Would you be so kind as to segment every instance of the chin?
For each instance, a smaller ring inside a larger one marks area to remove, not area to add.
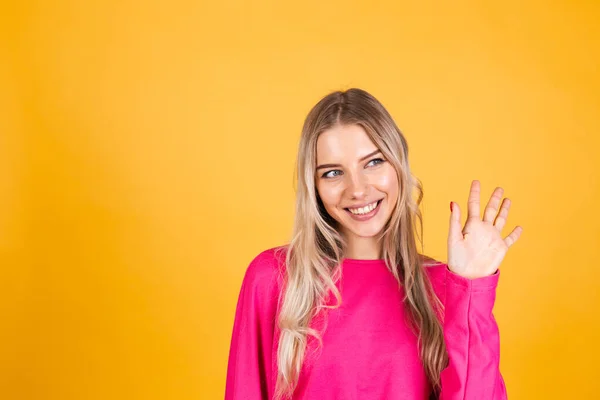
[[[351,221],[349,224],[347,221],[341,222],[338,219],[338,226],[342,227],[344,231],[358,237],[362,237],[367,238],[376,236],[381,233],[384,228],[385,224],[380,221],[373,221],[367,224],[353,223],[355,221]]]
[[[375,226],[371,227],[365,227],[361,229],[351,229],[347,227],[346,228],[347,231],[353,233],[355,236],[367,238],[370,237],[374,237],[381,233],[383,226]]]

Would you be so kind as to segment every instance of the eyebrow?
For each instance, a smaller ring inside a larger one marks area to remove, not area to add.
[[[316,169],[317,170],[324,168],[330,168],[337,167],[341,167],[341,165],[339,164],[324,164],[317,166]],[[374,151],[362,157],[361,157],[359,161],[363,161],[368,158],[376,154],[380,153],[382,152],[378,149]]]

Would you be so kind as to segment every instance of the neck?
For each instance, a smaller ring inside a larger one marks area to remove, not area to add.
[[[363,259],[367,260],[376,259],[381,259],[382,255],[381,246],[375,237],[358,237],[354,235],[350,235],[346,238],[348,245],[344,257],[352,259]]]

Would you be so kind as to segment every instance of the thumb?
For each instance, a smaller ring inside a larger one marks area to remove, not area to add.
[[[457,203],[451,202],[450,204],[451,210],[449,226],[449,230],[448,243],[454,243],[462,238],[463,236],[461,232],[460,221],[460,209]]]

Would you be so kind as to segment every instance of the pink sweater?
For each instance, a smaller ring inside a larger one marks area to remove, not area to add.
[[[328,310],[326,328],[323,334],[323,347],[318,350],[317,341],[309,336],[308,349],[293,400],[353,400],[386,399],[427,400],[432,392],[418,354],[417,337],[411,332],[406,323],[407,314],[402,304],[403,291],[385,265],[384,260],[366,260],[344,259],[342,263],[342,278],[336,285],[341,291],[343,303],[338,309]],[[439,263],[425,269],[437,295],[445,306],[443,329],[450,363],[441,375],[441,400],[499,400],[507,398],[505,385],[499,369],[499,331],[492,313],[499,276],[499,270],[493,275],[471,280],[449,271],[446,264]],[[275,257],[274,248],[262,252],[251,262],[244,277],[237,305],[228,363],[225,400],[273,399],[277,374],[277,345],[279,334],[276,319],[279,309],[278,298],[283,282],[282,268],[284,260]],[[314,327],[323,327],[323,319],[316,319],[310,324]]]

